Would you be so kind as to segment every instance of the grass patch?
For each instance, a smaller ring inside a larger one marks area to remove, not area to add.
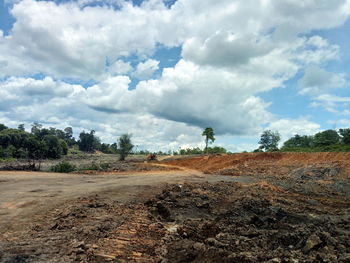
[[[50,168],[50,171],[60,173],[69,173],[77,170],[77,167],[75,165],[70,163],[66,161],[63,161],[55,165]]]

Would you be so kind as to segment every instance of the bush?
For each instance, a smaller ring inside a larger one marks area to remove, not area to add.
[[[63,161],[54,166],[52,166],[50,170],[54,172],[63,173],[69,173],[74,171],[78,168],[75,165],[65,161]]]

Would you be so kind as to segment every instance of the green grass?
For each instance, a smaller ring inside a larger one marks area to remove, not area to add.
[[[53,172],[62,173],[69,173],[77,170],[77,167],[75,165],[65,161],[63,161],[53,166],[49,169]]]
[[[17,161],[17,159],[15,158],[9,157],[7,158],[0,158],[0,163],[7,163]]]

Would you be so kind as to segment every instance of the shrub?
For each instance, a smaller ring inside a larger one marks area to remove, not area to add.
[[[63,173],[67,173],[75,171],[78,168],[75,165],[65,161],[63,161],[52,167],[49,169],[54,172]]]

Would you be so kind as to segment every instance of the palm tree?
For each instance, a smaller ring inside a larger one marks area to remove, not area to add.
[[[208,127],[203,131],[202,136],[205,136],[205,143],[206,145],[204,151],[206,151],[208,146],[208,143],[211,143],[215,141],[215,136],[214,138],[215,134],[213,128],[209,127]]]

